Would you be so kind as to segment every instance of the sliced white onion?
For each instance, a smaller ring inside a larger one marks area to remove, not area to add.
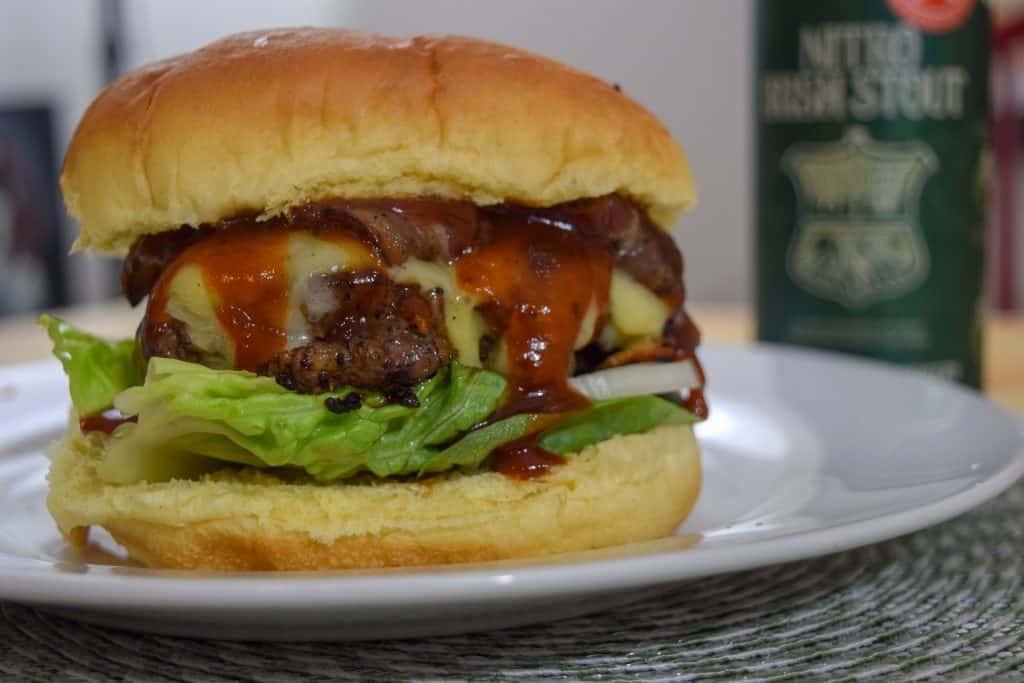
[[[611,368],[573,377],[569,381],[576,390],[591,400],[601,400],[613,398],[651,394],[657,394],[699,387],[699,380],[696,369],[691,360],[671,363],[638,363]]]

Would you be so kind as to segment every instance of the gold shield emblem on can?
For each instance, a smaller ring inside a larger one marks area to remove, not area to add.
[[[928,249],[919,224],[919,201],[926,179],[939,168],[934,151],[924,142],[888,142],[873,140],[863,126],[850,126],[840,140],[827,143],[802,143],[790,147],[781,159],[782,168],[794,185],[797,198],[798,224],[788,249],[787,269],[792,280],[805,291],[853,310],[862,310],[878,302],[897,298],[917,288],[927,277],[930,265]]]

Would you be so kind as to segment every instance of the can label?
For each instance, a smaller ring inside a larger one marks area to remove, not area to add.
[[[843,350],[924,367],[975,386],[980,383],[980,326],[984,239],[989,168],[988,52],[989,20],[985,5],[969,0],[877,0],[852,3],[841,0],[767,0],[760,3],[758,31],[757,301],[759,339]]]

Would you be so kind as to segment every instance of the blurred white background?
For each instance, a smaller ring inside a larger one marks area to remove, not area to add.
[[[31,2],[4,1],[0,10],[0,103],[49,101],[54,107],[54,152],[59,158],[79,116],[104,83],[105,33],[102,17],[120,7],[123,34],[118,59],[124,69],[195,48],[225,34],[250,29],[292,25],[337,25],[399,35],[439,32],[468,34],[510,43],[565,62],[620,86],[663,120],[688,152],[697,180],[700,203],[695,212],[683,219],[677,233],[687,263],[686,280],[691,299],[698,302],[733,302],[749,300],[752,243],[750,211],[751,23],[754,3],[749,0],[647,0],[639,3],[616,0],[441,0],[430,2],[411,0],[218,0],[136,0],[120,3],[105,0],[35,0]],[[93,299],[110,291],[113,268],[97,266],[88,257],[74,256],[68,263],[70,301]]]

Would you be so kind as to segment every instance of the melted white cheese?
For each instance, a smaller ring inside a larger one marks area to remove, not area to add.
[[[461,290],[455,282],[454,267],[415,259],[410,259],[400,266],[390,269],[389,274],[394,281],[403,284],[417,284],[424,293],[438,287],[443,293],[446,329],[448,334],[449,341],[456,352],[459,362],[468,366],[482,367],[480,355],[480,340],[486,329],[485,323],[481,314],[475,310],[476,302],[471,296]]]
[[[345,270],[376,267],[376,261],[367,247],[356,239],[350,241],[324,240],[303,232],[296,232],[289,237],[288,271],[291,288],[286,322],[287,342],[289,349],[312,341],[309,321],[328,315],[335,306],[334,295],[327,285],[325,276]],[[477,301],[457,285],[453,266],[411,259],[400,266],[388,269],[388,274],[395,282],[419,286],[425,292],[438,288],[443,292],[446,328],[449,340],[461,363],[481,368],[480,341],[487,329],[483,317],[476,309]],[[210,355],[210,364],[216,367],[232,367],[234,347],[216,315],[216,295],[205,286],[200,268],[187,264],[178,270],[168,289],[167,313],[186,324],[192,343]],[[626,346],[638,340],[659,336],[669,313],[666,304],[652,292],[623,272],[615,269],[611,279],[609,322],[596,336],[604,348]],[[592,302],[582,322],[573,347],[579,350],[594,337],[598,310]],[[503,340],[498,340],[488,365],[501,372],[507,365],[504,355],[507,347]]]
[[[659,336],[670,312],[665,302],[647,288],[634,280],[624,272],[617,269],[612,274],[610,297],[610,315],[611,323],[620,338],[632,340]]]
[[[375,267],[376,262],[368,248],[356,239],[324,241],[304,232],[294,232],[289,239],[289,257],[288,270],[291,282],[286,324],[287,346],[291,349],[312,342],[309,321],[319,319],[331,312],[335,306],[334,295],[326,285],[324,276],[346,270]]]
[[[204,352],[206,363],[212,367],[220,369],[233,367],[235,350],[228,334],[217,318],[215,310],[219,303],[216,298],[216,293],[209,290],[206,286],[200,268],[195,265],[185,265],[176,272],[168,287],[166,305],[167,314],[185,324],[191,343]]]

